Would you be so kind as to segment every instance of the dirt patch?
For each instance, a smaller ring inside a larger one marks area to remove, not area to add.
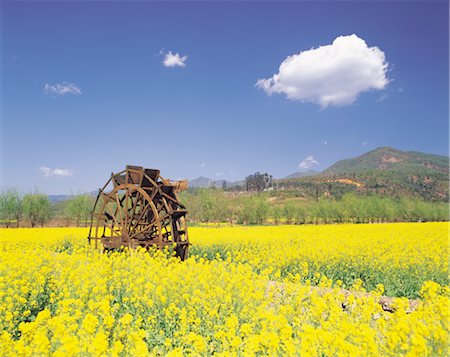
[[[400,159],[392,156],[384,155],[382,158],[382,162],[385,163],[397,163],[403,161]]]
[[[325,181],[327,182],[338,182],[340,183],[353,185],[357,187],[360,187],[364,185],[356,181],[350,179],[342,178],[340,179],[335,179]]]

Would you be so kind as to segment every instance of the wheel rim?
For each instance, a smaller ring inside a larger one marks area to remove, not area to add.
[[[96,245],[97,247],[97,240],[101,239],[105,246],[109,245],[117,248],[121,246],[133,246],[134,241],[145,240],[145,245],[162,245],[161,228],[161,218],[149,194],[139,187],[132,184],[123,184],[117,186],[108,194],[103,194],[103,202],[97,215],[97,222],[95,230]],[[151,215],[147,214],[151,211]]]

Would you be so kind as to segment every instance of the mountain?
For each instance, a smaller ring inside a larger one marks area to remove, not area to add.
[[[449,201],[449,157],[412,151],[403,151],[390,147],[381,147],[356,157],[339,161],[332,165],[322,172],[312,170],[305,172],[297,172],[277,181],[277,187],[281,190],[294,190],[291,194],[302,199],[318,199],[323,196],[338,198],[348,193],[352,192],[365,195],[376,194],[394,197],[414,197],[432,201]],[[229,189],[240,191],[245,189],[245,180],[232,182],[224,180],[216,180],[205,177],[199,177],[188,182],[189,188],[201,188],[214,187],[221,188],[225,185]],[[71,195],[53,195],[49,197],[52,202],[61,202],[72,197]],[[88,193],[95,197],[98,191]]]
[[[205,177],[198,177],[198,178],[191,180],[188,181],[188,187],[191,188],[198,188],[215,187],[219,187],[219,188],[223,187],[224,182],[228,183],[228,181],[224,180],[215,180]]]
[[[48,197],[51,203],[54,203],[63,202],[74,197],[74,195],[68,195],[62,194],[60,195],[48,195]],[[91,196],[95,198],[97,196],[98,192],[99,191],[92,191],[84,194]]]
[[[322,195],[334,197],[340,197],[346,193],[353,192],[364,194],[378,194],[393,197],[415,197],[427,200],[433,200],[447,201],[449,197],[449,157],[412,151],[403,151],[388,147],[381,147],[354,158],[342,160],[337,162],[322,172],[314,176],[283,180],[280,184],[286,189],[294,189],[301,192],[305,196],[318,198]]]
[[[201,176],[195,179],[191,180],[188,181],[188,187],[191,188],[201,188],[214,187],[221,188],[224,186],[224,182],[227,188],[232,188],[240,186],[243,187],[245,184],[245,180],[243,180],[232,182],[225,180],[216,180]]]
[[[364,195],[376,194],[394,197],[414,197],[426,200],[446,201],[449,197],[449,157],[412,151],[403,151],[390,147],[381,147],[356,157],[339,161],[322,172],[312,170],[305,172],[297,172],[277,181],[277,187],[282,190],[291,190],[296,191],[295,195],[307,199],[317,199],[323,196],[339,198],[348,193],[353,192]],[[193,188],[206,187],[223,187],[224,181],[228,189],[245,186],[245,181],[231,182],[200,177],[189,182],[189,187]]]
[[[284,179],[290,179],[303,177],[307,176],[311,176],[319,174],[321,172],[314,170],[309,170],[305,172],[296,172],[289,175],[283,178]]]
[[[226,188],[245,187],[245,180],[235,181],[233,182],[225,180],[216,180],[202,176],[192,180],[189,180],[188,185],[189,188],[202,188],[213,187],[222,188],[225,182]],[[282,179],[287,179],[298,178],[307,176],[311,176],[319,174],[321,172],[314,170],[310,170],[305,172],[296,172],[289,175]]]
[[[48,197],[51,203],[54,203],[61,202],[65,201],[70,198],[74,196],[71,195],[48,195]]]
[[[322,172],[323,175],[357,174],[364,172],[376,170],[383,171],[391,171],[414,174],[423,173],[442,173],[448,175],[449,169],[449,157],[443,156],[411,151],[405,152],[389,147],[381,147],[354,158],[339,161],[334,164]]]

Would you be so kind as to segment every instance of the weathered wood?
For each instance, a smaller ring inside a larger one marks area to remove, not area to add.
[[[99,235],[102,230],[111,229],[115,238],[105,239],[104,234],[102,242],[104,248],[120,248],[120,245],[127,246],[132,248],[138,246],[148,248],[156,243],[159,248],[171,244],[182,244],[184,248],[176,249],[177,254],[183,261],[187,256],[188,249],[184,247],[188,242],[188,237],[185,206],[178,199],[176,192],[188,187],[185,181],[173,181],[167,180],[160,176],[159,170],[148,169],[138,166],[127,165],[126,169],[116,174],[112,174],[105,186],[100,190],[91,217],[91,226],[88,237],[89,241],[94,240],[96,244],[101,237]],[[112,185],[109,192],[107,189]],[[103,196],[103,200],[98,199]]]

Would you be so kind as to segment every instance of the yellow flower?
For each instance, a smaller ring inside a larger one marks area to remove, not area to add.
[[[91,313],[87,313],[84,319],[83,320],[82,329],[87,333],[85,334],[92,335],[96,330],[99,322],[98,319]]]
[[[142,250],[103,254],[87,244],[85,228],[0,229],[0,329],[0,356],[63,356],[98,355],[125,356],[240,355],[365,356],[447,356],[449,331],[448,242],[448,223],[401,224],[272,226],[260,227],[191,227],[189,232],[192,245],[189,259],[183,262],[155,250],[148,253]],[[394,312],[385,312],[379,303],[381,294],[396,298],[390,305]],[[72,248],[70,254],[60,248],[68,242]]]

